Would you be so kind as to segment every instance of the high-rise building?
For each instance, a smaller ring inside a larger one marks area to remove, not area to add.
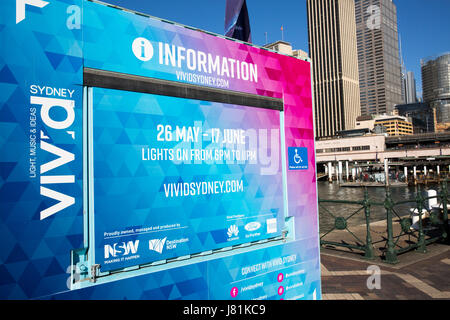
[[[399,53],[399,45],[397,21],[397,10],[395,4],[390,0],[355,0],[356,25],[357,33],[358,58],[360,89],[361,111],[361,115],[392,113],[395,105],[403,103],[402,94],[402,84],[401,69]]]
[[[400,54],[401,74],[401,87],[402,103],[407,103],[406,92],[406,81],[407,73],[406,68],[404,62],[402,50],[402,44],[400,34],[399,36]],[[395,110],[394,108],[394,112],[395,114]]]
[[[307,0],[307,9],[309,40],[309,51],[312,62],[312,73],[315,110],[316,134],[317,138],[334,136],[337,132],[354,128],[356,119],[360,111],[358,67],[356,40],[356,33],[354,0]]]
[[[407,100],[406,95],[406,72],[405,72],[402,64],[401,79],[401,86],[402,84],[401,91],[402,89],[401,94],[403,103],[406,103]],[[395,113],[395,108],[394,111]]]
[[[416,83],[415,79],[414,74],[412,71],[408,71],[410,72],[407,72],[405,80],[406,80],[405,84],[406,102],[408,104],[412,104],[417,102],[416,87]]]
[[[423,98],[424,102],[429,103],[431,107],[435,109],[436,113],[436,120],[437,124],[436,131],[446,130],[450,128],[450,53],[447,53],[436,58],[427,59],[421,61],[421,65],[423,94]]]

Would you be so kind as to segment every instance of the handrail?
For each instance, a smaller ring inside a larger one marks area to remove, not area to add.
[[[427,252],[426,245],[439,241],[449,244],[448,206],[449,200],[448,195],[447,178],[441,183],[441,187],[435,196],[423,196],[420,186],[414,198],[394,202],[391,195],[390,188],[386,186],[385,198],[383,202],[372,201],[369,197],[367,188],[364,189],[364,198],[360,201],[350,201],[334,199],[319,199],[319,208],[329,215],[334,219],[334,224],[331,229],[323,233],[320,237],[320,246],[333,246],[362,251],[366,259],[375,259],[371,228],[371,207],[383,207],[385,211],[386,230],[382,236],[384,243],[384,251],[380,257],[385,259],[387,263],[393,264],[398,263],[398,255],[415,249],[423,254]],[[365,221],[365,241],[361,240],[361,234],[356,234],[350,230],[348,220],[363,212]],[[350,234],[352,239],[357,240],[355,245],[346,241],[326,240],[329,234],[338,231]],[[337,212],[324,206],[326,204],[346,204],[358,206],[355,212]],[[397,213],[396,207],[404,204],[414,204],[408,214],[402,215]],[[428,234],[429,229],[425,230],[424,212],[428,214],[427,222],[432,226],[437,235]],[[425,207],[425,202],[431,199],[437,199],[438,205],[431,208]],[[401,245],[399,240],[408,237],[407,245]]]

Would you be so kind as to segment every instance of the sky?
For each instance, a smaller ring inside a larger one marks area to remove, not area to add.
[[[418,96],[422,96],[420,60],[424,58],[450,52],[450,0],[393,0],[397,7],[398,26],[406,69],[415,73]],[[247,0],[252,36],[252,42],[257,45],[262,45],[282,39],[281,25],[283,27],[283,39],[291,43],[294,49],[301,49],[308,52],[308,37],[306,11],[306,0]],[[227,0],[102,0],[105,2],[148,14],[157,17],[220,34],[224,34],[225,6]]]

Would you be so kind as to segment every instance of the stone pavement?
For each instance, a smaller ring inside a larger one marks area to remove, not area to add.
[[[326,248],[321,250],[322,286],[323,300],[418,300],[441,299],[450,299],[450,246],[438,243],[427,246],[427,253],[420,253],[416,251],[407,252],[399,256],[400,263],[394,265],[386,264],[378,258],[372,261],[365,260],[359,255]],[[380,281],[380,289],[369,289],[367,283],[373,272],[368,271],[368,266],[378,266],[381,272]]]

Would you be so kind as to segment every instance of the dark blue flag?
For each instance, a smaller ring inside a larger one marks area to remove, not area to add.
[[[227,0],[226,5],[225,28],[225,35],[229,37],[251,43],[251,33],[248,12],[246,2],[246,0]]]

